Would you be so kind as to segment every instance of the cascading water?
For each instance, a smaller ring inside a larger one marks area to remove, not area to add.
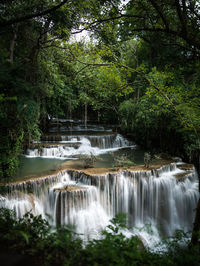
[[[53,225],[62,225],[69,224],[76,227],[77,232],[92,237],[98,237],[99,233],[109,223],[109,219],[122,212],[127,214],[127,222],[129,226],[143,227],[147,224],[153,225],[154,234],[158,234],[167,236],[171,236],[177,229],[191,230],[194,217],[194,213],[197,203],[199,195],[198,188],[198,180],[195,171],[190,172],[179,169],[175,163],[156,170],[148,171],[123,171],[119,173],[111,173],[99,176],[87,175],[81,172],[75,171],[64,171],[56,175],[20,183],[8,185],[9,193],[0,199],[0,206],[17,210],[17,217],[23,216],[25,210],[29,211],[31,209],[34,214],[50,215],[52,217]],[[175,177],[179,173],[185,174],[182,179]],[[144,240],[148,243],[148,237],[140,232]],[[20,197],[13,196],[17,190]],[[27,195],[28,190],[32,193]],[[158,228],[157,232],[154,227]]]
[[[64,125],[59,123],[58,122],[56,126],[52,126],[49,131],[50,132],[52,133],[57,132],[70,132],[74,131],[83,132],[89,132],[87,131],[94,132],[111,132],[112,130],[113,129],[108,129],[101,125],[97,125],[87,124],[87,126],[86,128],[83,122],[83,124],[79,123],[81,122],[80,120],[78,124],[74,123],[70,123],[70,125]],[[59,122],[63,123],[63,121],[56,121]],[[66,120],[65,122],[67,122]]]
[[[67,189],[61,189],[56,186],[51,188],[49,192],[47,203],[47,208],[49,215],[53,215],[54,219],[54,225],[70,225],[75,226],[77,233],[84,234],[85,237],[89,236],[97,237],[100,232],[108,223],[110,217],[106,213],[106,212],[100,204],[99,195],[97,188],[93,186],[72,187],[72,186]]]
[[[89,238],[96,238],[100,237],[100,232],[109,224],[109,220],[119,213],[127,213],[127,224],[134,228],[129,230],[129,234],[138,234],[145,244],[151,246],[159,240],[161,236],[171,236],[178,229],[191,230],[194,218],[195,210],[199,196],[198,187],[198,180],[194,169],[184,170],[179,168],[181,163],[179,162],[162,166],[161,168],[147,171],[124,171],[99,175],[90,175],[80,171],[63,170],[53,175],[7,184],[7,193],[0,195],[0,207],[4,207],[16,210],[16,218],[22,217],[27,211],[31,211],[35,215],[41,214],[45,218],[54,226],[61,225],[69,225],[74,226],[77,233],[83,234],[85,239]],[[70,158],[76,155],[85,154],[91,154],[98,155],[117,150],[121,148],[132,148],[136,146],[123,137],[119,134],[79,135],[76,131],[76,135],[53,135],[43,136],[42,142],[34,143],[35,148],[29,147],[26,153],[28,157]],[[152,234],[150,234],[143,229],[137,229],[142,228],[147,224],[151,224]],[[102,127],[91,126],[90,131],[102,131]],[[81,126],[78,130],[84,130]],[[64,128],[60,128],[61,133]]]
[[[5,197],[1,196],[0,199],[0,206],[6,208],[10,209],[15,211],[16,217],[16,218],[20,218],[28,212],[32,212],[34,215],[38,215],[43,214],[43,207],[38,199],[32,194],[26,194],[22,192],[17,191],[13,191],[13,192]],[[45,217],[44,214],[43,217]]]
[[[25,154],[29,157],[36,157],[59,158],[64,158],[62,159],[70,158],[73,156],[81,154],[86,154],[91,155],[89,154],[98,155],[103,154],[112,151],[114,151],[120,148],[131,147],[136,147],[133,143],[124,138],[119,134],[110,134],[112,135],[94,136],[61,136],[63,144],[59,145],[51,145],[34,149],[28,148]],[[68,145],[69,143],[74,145]]]
[[[87,136],[61,136],[62,142],[72,142],[81,141],[86,138],[90,142],[92,147],[97,147],[101,149],[117,148],[122,147],[127,147],[133,145],[133,143],[124,138],[122,135],[118,134],[106,134],[108,135],[104,135],[96,136],[92,135],[85,137]]]
[[[95,182],[86,176],[81,177],[82,182],[89,184],[93,184],[97,186],[100,192],[101,203],[108,213],[112,217],[121,212],[128,214],[128,223],[132,226],[139,226],[156,221],[163,233],[168,236],[173,234],[176,229],[180,229],[191,230],[192,223],[194,216],[194,210],[195,210],[199,195],[198,190],[198,180],[195,172],[187,174],[185,176],[184,182],[178,180],[175,175],[179,173],[183,173],[183,171],[177,168],[175,163],[173,164],[166,167],[166,166],[158,170],[150,171],[122,172],[118,174],[110,174],[96,178]]]

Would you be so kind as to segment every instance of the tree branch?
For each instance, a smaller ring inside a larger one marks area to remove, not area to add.
[[[179,0],[175,0],[176,9],[177,13],[181,26],[182,36],[186,38],[187,38],[187,31],[186,22],[186,18],[184,16],[179,3]]]
[[[71,34],[75,34],[80,33],[86,30],[90,30],[89,29],[94,27],[102,23],[111,21],[118,20],[122,18],[132,18],[143,19],[146,17],[136,15],[120,14],[119,16],[106,18],[104,19],[100,19],[90,23],[86,24],[86,26],[81,29],[71,33]]]
[[[198,20],[200,20],[200,14],[199,14],[195,11],[194,6],[191,5],[191,2],[188,7],[188,8],[190,11],[191,12],[195,15]]]
[[[68,0],[63,0],[61,3],[46,10],[39,12],[23,16],[23,17],[16,18],[6,21],[0,22],[0,28],[10,26],[10,25],[25,21],[33,18],[43,16],[48,14],[58,9],[62,6],[66,4]]]
[[[188,128],[189,127],[185,121],[183,119],[180,113],[177,109],[175,105],[171,100],[162,90],[146,77],[144,73],[141,72],[131,68],[125,65],[121,64],[117,64],[116,66],[127,69],[128,70],[134,73],[138,74],[151,86],[163,96],[170,105],[171,105],[179,119],[184,127]],[[79,60],[77,60],[78,62],[88,66],[113,66],[113,64],[103,64],[93,63],[95,64],[83,62]]]
[[[163,13],[161,11],[159,7],[154,0],[149,0],[149,1],[153,7],[154,7],[156,11],[159,15],[163,22],[166,28],[166,30],[169,30],[169,24]]]
[[[89,65],[85,65],[85,66],[80,69],[80,70],[75,73],[75,79],[77,75],[81,72],[88,67],[89,67]]]

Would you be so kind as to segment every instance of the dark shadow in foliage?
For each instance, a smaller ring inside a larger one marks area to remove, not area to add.
[[[28,257],[29,263],[26,265],[60,265],[58,266],[67,265],[160,265],[199,265],[200,255],[195,247],[189,249],[185,247],[178,246],[184,235],[180,233],[176,235],[173,241],[169,243],[169,251],[164,254],[156,254],[141,246],[140,240],[135,236],[131,238],[127,238],[123,235],[121,229],[126,229],[126,217],[123,215],[119,215],[112,220],[107,230],[103,230],[102,239],[98,240],[92,240],[84,247],[82,241],[71,229],[65,228],[60,228],[54,232],[47,221],[40,216],[34,216],[28,212],[22,219],[16,220],[14,211],[0,208],[0,244],[1,252],[0,256],[6,254],[19,254],[14,265],[18,265],[17,259],[21,260],[22,266]]]

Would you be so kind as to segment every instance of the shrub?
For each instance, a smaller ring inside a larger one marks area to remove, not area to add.
[[[131,160],[129,159],[127,155],[124,154],[119,156],[114,157],[114,167],[130,167],[136,164]]]
[[[83,167],[86,168],[92,168],[94,167],[94,163],[97,161],[97,157],[95,155],[91,154],[90,155],[86,154],[81,154],[80,156],[79,154],[79,158],[83,163]]]
[[[179,245],[185,235],[178,232],[174,239],[168,243],[169,248],[168,252],[162,254],[152,252],[142,246],[141,241],[135,236],[127,239],[122,232],[127,229],[126,224],[126,217],[123,215],[119,215],[112,219],[110,224],[107,229],[102,232],[102,238],[98,240],[91,240],[84,247],[80,237],[68,227],[62,228],[57,228],[57,230],[52,230],[47,221],[40,216],[34,216],[28,212],[22,219],[16,220],[14,211],[0,208],[0,245],[1,251],[6,251],[13,254],[19,254],[28,256],[28,265],[44,265],[48,266],[76,265],[80,266],[85,265],[160,265],[187,265],[194,266],[199,265],[200,256],[198,247],[193,247],[187,248]]]

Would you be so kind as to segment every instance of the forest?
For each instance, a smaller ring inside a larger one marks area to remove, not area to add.
[[[0,182],[14,177],[19,166],[19,156],[27,146],[41,138],[55,119],[82,120],[86,127],[90,120],[103,125],[115,125],[116,130],[136,143],[145,150],[153,153],[161,153],[176,157],[194,165],[200,180],[200,1],[190,0],[131,0],[127,1],[115,0],[33,0],[1,0],[0,6]],[[187,251],[180,250],[175,260],[176,254],[163,256],[151,253],[142,249],[133,255],[130,249],[138,249],[137,240],[126,240],[120,235],[111,235],[107,233],[104,241],[96,240],[84,250],[79,242],[68,232],[66,237],[59,232],[49,236],[49,232],[38,218],[36,226],[41,226],[46,235],[42,235],[41,231],[36,233],[33,224],[28,227],[26,218],[17,225],[8,213],[1,210],[0,229],[8,238],[2,237],[0,247],[6,241],[12,245],[14,252],[18,252],[17,241],[22,241],[20,248],[25,249],[28,255],[37,257],[48,245],[48,241],[54,243],[62,259],[52,262],[53,258],[42,258],[44,265],[85,265],[81,258],[89,265],[183,265],[180,259],[183,254],[188,255],[186,265],[200,265],[199,251],[200,245],[200,203],[198,199],[192,235]],[[73,244],[77,249],[77,261],[70,255],[66,255],[67,260],[63,259],[62,241],[68,246],[69,252],[73,252]],[[30,240],[40,238],[37,252],[33,250]],[[122,250],[123,243],[127,250],[122,257],[117,257],[118,249]],[[101,259],[100,251],[105,252],[107,244],[111,252]],[[5,219],[9,219],[10,224],[9,233],[5,229]],[[12,239],[12,230],[23,232]],[[30,232],[30,239],[26,237]],[[143,262],[141,256],[145,258]]]

